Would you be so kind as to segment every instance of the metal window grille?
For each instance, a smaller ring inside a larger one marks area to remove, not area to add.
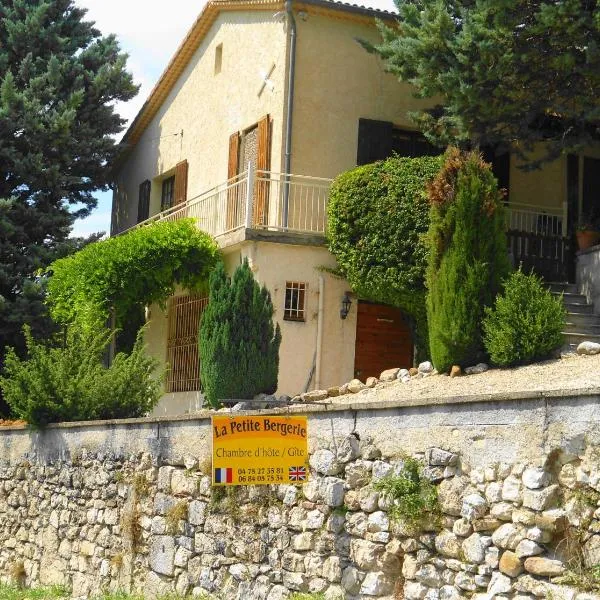
[[[175,176],[172,176],[162,181],[161,198],[161,211],[167,210],[173,206],[174,190]]]
[[[284,320],[305,321],[306,307],[305,308],[306,296],[306,292],[307,284],[299,282],[286,282],[285,299]]]
[[[197,295],[174,297],[169,303],[168,318],[167,359],[168,369],[166,388],[166,392],[196,391],[200,389],[198,340],[198,332],[201,316],[208,303],[208,297]]]

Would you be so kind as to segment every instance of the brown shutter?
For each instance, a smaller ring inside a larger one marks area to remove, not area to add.
[[[239,158],[240,136],[239,131],[230,136],[229,141],[229,149],[228,172],[228,179],[235,177],[238,173]]]
[[[267,115],[258,122],[258,128],[257,135],[258,139],[257,146],[257,163],[256,168],[259,172],[257,175],[253,223],[256,225],[267,225],[268,201],[269,183],[267,180],[267,173],[270,169],[271,125],[269,115]]]
[[[174,205],[178,205],[186,201],[187,197],[188,171],[188,163],[186,159],[177,164],[175,168],[174,198]]]
[[[138,204],[138,208],[137,223],[144,221],[149,218],[151,183],[149,180],[146,180],[140,184],[139,189]]]
[[[226,227],[228,231],[240,225],[241,214],[238,210],[241,201],[240,194],[240,186],[236,186],[228,190],[227,204]],[[239,162],[240,134],[237,132],[230,136],[229,141],[228,172],[228,179],[232,179],[238,175]]]

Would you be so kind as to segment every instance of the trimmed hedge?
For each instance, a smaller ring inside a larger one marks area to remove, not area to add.
[[[336,258],[340,275],[347,279],[354,292],[363,298],[395,306],[401,309],[410,319],[419,356],[427,356],[428,350],[424,279],[427,261],[427,247],[423,239],[429,227],[429,205],[425,194],[426,184],[435,177],[442,165],[442,157],[395,158],[355,168],[338,176],[332,185],[328,210],[328,248]]]

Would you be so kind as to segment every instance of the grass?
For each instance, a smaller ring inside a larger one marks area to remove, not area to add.
[[[0,584],[0,600],[57,600],[70,598],[70,594],[68,590],[61,586],[43,587],[31,589],[26,589]],[[143,596],[128,594],[124,592],[117,592],[94,597],[89,600],[145,600]],[[183,597],[174,594],[161,597],[155,600],[183,600]],[[210,600],[211,596],[200,596],[198,600]]]

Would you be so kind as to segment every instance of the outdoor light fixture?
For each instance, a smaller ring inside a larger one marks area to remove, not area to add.
[[[340,316],[342,320],[346,319],[347,316],[349,312],[352,302],[350,297],[349,292],[345,292],[343,297],[342,300],[342,306],[340,310]]]

